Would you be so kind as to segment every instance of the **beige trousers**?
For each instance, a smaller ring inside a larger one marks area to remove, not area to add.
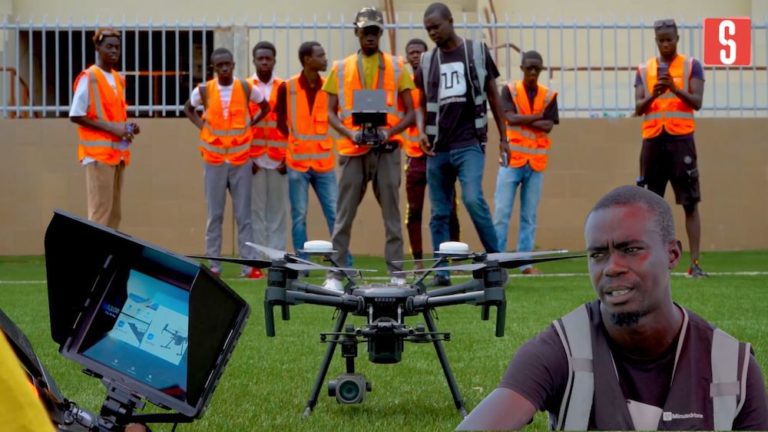
[[[86,165],[86,176],[88,219],[92,221],[109,227],[114,229],[118,228],[121,217],[121,191],[123,179],[123,172],[125,168],[125,164],[122,160],[118,165],[111,165],[98,162],[93,162]]]

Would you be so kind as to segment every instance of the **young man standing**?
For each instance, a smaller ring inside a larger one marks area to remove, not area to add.
[[[413,260],[423,259],[422,225],[423,206],[427,182],[427,155],[422,151],[419,140],[419,116],[422,115],[420,108],[421,93],[415,88],[411,93],[417,118],[416,123],[408,128],[402,135],[403,139],[403,148],[406,154],[406,164],[405,168],[407,204],[406,217],[406,224]],[[414,37],[406,45],[406,58],[414,72],[418,69],[421,54],[429,50],[425,41]],[[449,225],[450,241],[459,241],[460,231],[454,187]],[[416,268],[423,268],[422,262],[415,262]]]
[[[140,130],[136,123],[127,122],[127,107],[124,88],[125,84],[124,79],[115,69],[120,61],[121,43],[121,34],[112,28],[100,28],[94,33],[93,40],[96,51],[96,64],[81,72],[75,80],[73,99],[69,115],[71,121],[79,126],[78,160],[86,169],[88,220],[117,229],[121,219],[121,193],[124,169],[130,162],[130,153],[129,146]]]
[[[255,251],[244,243],[253,241],[251,221],[251,199],[252,177],[250,157],[251,127],[265,116],[270,110],[269,104],[259,89],[246,81],[233,77],[235,63],[231,52],[224,48],[216,48],[211,55],[211,61],[215,74],[215,78],[195,88],[184,108],[185,114],[200,131],[201,143],[199,147],[204,163],[204,182],[208,214],[206,229],[206,255],[218,257],[221,253],[223,216],[226,199],[226,190],[230,192],[238,232],[237,237],[239,253],[242,258],[255,257]],[[242,266],[241,276],[258,279],[259,275],[249,267]],[[249,101],[259,105],[260,113],[252,119],[249,110]],[[219,262],[211,262],[211,270],[220,275],[221,269]],[[197,107],[204,107],[202,118],[195,112]]]
[[[556,98],[557,93],[538,83],[538,78],[543,66],[542,56],[537,51],[525,51],[522,56],[521,69],[523,73],[523,79],[507,85],[502,91],[501,99],[505,117],[507,137],[509,144],[508,161],[502,157],[501,166],[498,172],[494,200],[495,205],[494,226],[499,243],[499,250],[507,250],[507,238],[510,220],[518,186],[520,189],[520,219],[517,251],[522,252],[532,251],[534,247],[536,228],[536,213],[541,194],[543,174],[548,162],[547,153],[551,144],[549,133],[554,125],[560,123]],[[539,270],[531,266],[523,266],[522,274],[540,274]]]
[[[433,250],[438,250],[440,244],[449,240],[449,221],[451,205],[451,195],[457,178],[461,185],[462,199],[483,245],[487,252],[498,252],[498,241],[493,226],[488,205],[483,196],[482,187],[485,154],[484,150],[487,139],[487,118],[486,101],[490,104],[500,135],[499,149],[503,153],[507,152],[507,140],[495,79],[500,75],[486,45],[481,42],[462,39],[455,32],[450,9],[444,3],[432,3],[424,12],[424,26],[437,48],[424,54],[415,81],[423,95],[421,106],[425,113],[423,129],[427,135],[420,138],[423,149],[429,156],[427,164],[427,175],[432,212],[430,227],[432,235]],[[447,272],[439,271],[434,278],[437,285],[450,285],[450,280]]]
[[[639,184],[664,197],[667,181],[672,184],[677,203],[683,206],[691,259],[688,275],[695,278],[708,276],[699,265],[701,226],[698,204],[701,199],[694,133],[695,128],[694,111],[701,109],[704,87],[703,68],[697,60],[677,53],[678,33],[675,21],[670,18],[654,22],[655,37],[660,57],[654,57],[638,67],[635,83],[636,115],[643,115],[642,134],[643,141],[640,159],[640,173]]]
[[[399,206],[400,166],[400,147],[402,138],[398,135],[413,123],[414,115],[410,90],[414,88],[412,79],[404,68],[404,60],[400,57],[394,57],[379,50],[379,42],[384,30],[383,14],[375,8],[365,7],[356,14],[354,25],[360,48],[357,52],[334,64],[333,68],[322,89],[328,94],[328,119],[330,124],[341,136],[336,143],[341,169],[337,215],[332,238],[333,247],[337,252],[332,256],[336,262],[342,264],[347,262],[353,222],[368,183],[372,183],[375,196],[381,207],[386,235],[385,257],[392,284],[405,284],[405,279],[393,274],[402,269],[403,245]],[[361,141],[360,126],[354,125],[352,113],[354,109],[354,95],[358,90],[383,90],[386,99],[387,113],[387,125],[379,129],[381,143],[373,147]],[[341,290],[341,274],[331,272],[325,286],[332,289]]]
[[[272,42],[262,41],[253,46],[252,55],[256,73],[248,80],[252,85],[257,87],[269,102],[271,109],[262,121],[251,129],[252,137],[250,151],[252,162],[252,185],[251,210],[253,237],[254,243],[280,250],[286,249],[288,212],[287,207],[288,183],[286,176],[286,136],[278,129],[275,108],[277,100],[278,89],[283,80],[273,74],[276,61],[276,50]],[[251,117],[259,111],[257,103],[250,103]],[[260,269],[254,269],[254,273],[261,273]]]
[[[297,53],[302,67],[301,72],[280,85],[276,107],[278,128],[288,137],[287,162],[292,225],[291,229],[294,251],[301,250],[308,238],[306,226],[308,206],[308,197],[309,186],[313,188],[320,204],[327,224],[329,237],[332,235],[336,218],[337,188],[333,147],[333,138],[329,135],[327,102],[327,94],[321,90],[324,81],[319,72],[327,70],[327,62],[324,49],[318,42],[310,41],[301,44]]]

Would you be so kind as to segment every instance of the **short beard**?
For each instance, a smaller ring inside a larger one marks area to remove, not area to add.
[[[636,311],[634,312],[626,312],[614,313],[610,314],[610,318],[612,323],[616,326],[621,327],[631,327],[637,325],[642,317],[648,314],[643,311]]]

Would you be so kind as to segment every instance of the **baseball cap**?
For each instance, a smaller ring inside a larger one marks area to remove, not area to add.
[[[382,13],[377,9],[373,7],[365,7],[356,14],[355,20],[355,24],[356,28],[363,28],[371,26],[376,26],[382,29],[384,28],[384,19]]]

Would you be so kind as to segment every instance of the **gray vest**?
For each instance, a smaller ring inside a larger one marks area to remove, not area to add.
[[[664,406],[660,413],[647,412],[657,408],[642,404],[628,404],[621,390],[613,359],[602,326],[598,300],[576,309],[553,324],[563,344],[569,364],[569,378],[560,409],[556,416],[550,414],[550,428],[558,430],[585,430],[589,428],[620,430],[646,429],[671,430],[706,429],[729,430],[744,403],[751,344],[741,344],[735,339],[694,314],[684,310],[685,318],[680,337],[672,383]],[[654,414],[660,417],[656,426],[654,420],[648,421]],[[741,365],[738,359],[743,352]],[[710,361],[701,361],[709,356]]]
[[[486,95],[484,91],[484,86],[487,76],[485,50],[482,42],[463,39],[463,46],[465,61],[469,75],[468,79],[470,92],[470,98],[474,101],[475,109],[475,129],[478,140],[483,146],[487,141],[487,122]],[[438,96],[440,77],[439,61],[436,61],[438,47],[431,51],[427,51],[422,54],[420,61],[420,69],[422,73],[423,90],[426,106],[425,132],[430,142],[434,145],[439,139],[439,103]]]

